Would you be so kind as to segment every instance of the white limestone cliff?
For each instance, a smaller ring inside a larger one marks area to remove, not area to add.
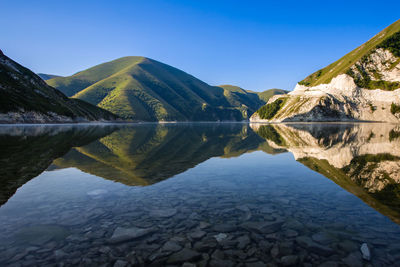
[[[251,122],[276,122],[299,121],[368,121],[391,122],[400,122],[400,113],[392,114],[391,109],[392,103],[400,105],[400,88],[392,91],[387,91],[379,89],[367,89],[358,87],[354,81],[353,77],[346,74],[341,74],[333,78],[329,84],[322,84],[312,87],[297,84],[293,91],[285,95],[277,95],[271,98],[268,102],[269,105],[278,99],[285,99],[284,104],[274,116],[269,120],[262,119],[257,112],[250,119]],[[395,57],[391,52],[380,48],[375,50],[366,59],[360,60],[351,67],[353,73],[352,76],[357,77],[361,76],[360,69],[364,70],[364,75],[368,75],[371,80],[378,80],[388,82],[400,82],[400,58]]]

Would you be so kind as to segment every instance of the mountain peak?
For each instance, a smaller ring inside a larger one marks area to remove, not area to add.
[[[369,121],[399,122],[400,118],[400,19],[362,45],[337,61],[310,75],[296,86],[295,90],[285,95],[272,97],[267,104],[261,108],[252,116],[251,121]]]
[[[364,60],[375,51],[380,48],[384,48],[393,53],[393,51],[400,51],[400,20],[398,20],[377,34],[365,43],[344,56],[335,62],[320,70],[319,70],[308,76],[303,80],[299,82],[300,85],[311,86],[316,86],[322,84],[328,84],[335,77],[341,74],[351,74],[352,66],[356,65],[359,62]],[[400,54],[396,56],[400,57]]]
[[[68,77],[59,77],[45,81],[50,85],[60,90],[68,96],[80,99],[108,110],[126,119],[145,121],[192,121],[245,120],[261,106],[265,103],[256,93],[248,92],[242,88],[230,85],[223,87],[212,86],[181,70],[158,61],[146,57],[128,56],[97,65]]]

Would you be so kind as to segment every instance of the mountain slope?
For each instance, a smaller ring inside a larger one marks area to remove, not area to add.
[[[54,78],[60,77],[62,76],[50,74],[38,73],[37,74],[38,76],[44,80],[48,80]]]
[[[362,45],[344,56],[337,61],[322,69],[312,74],[299,83],[300,85],[311,86],[317,86],[317,85],[330,83],[333,78],[341,74],[345,74],[349,72],[349,70],[353,69],[355,65],[365,57],[369,55],[375,50],[381,48],[387,48],[391,47],[389,51],[393,53],[394,56],[400,57],[400,41],[399,43],[400,35],[400,20],[399,20],[389,26]],[[392,47],[390,38],[394,38],[398,42],[392,42],[396,45]]]
[[[299,83],[293,91],[285,95],[271,97],[267,104],[255,113],[249,120],[255,122],[272,121],[276,122],[285,121],[374,121],[399,122],[400,118],[400,19],[385,29],[361,46],[325,68],[315,72]]]
[[[245,120],[264,103],[255,97],[255,95],[233,90],[229,90],[219,87],[211,86],[192,76],[178,69],[154,60],[143,57],[124,57],[113,61],[101,64],[67,77],[58,77],[47,81],[48,84],[60,90],[68,96],[86,101],[110,111],[126,119],[144,121],[189,121]]]
[[[249,108],[248,109],[247,114],[249,116],[254,113],[257,109],[266,103],[266,101],[261,98],[260,99],[259,93],[246,90],[237,86],[229,85],[220,85],[219,87],[224,89],[223,93],[229,103],[233,106],[237,106],[244,105]]]
[[[109,112],[94,106],[81,100],[74,99],[70,99],[57,90],[49,86],[37,75],[12,60],[0,52],[0,123],[31,122],[71,122],[97,120],[112,120],[118,118]]]
[[[275,95],[280,95],[289,93],[289,91],[285,91],[287,90],[272,88],[274,89],[269,89],[262,92],[257,92],[258,95],[260,99],[261,99],[267,103],[271,97],[273,97]]]

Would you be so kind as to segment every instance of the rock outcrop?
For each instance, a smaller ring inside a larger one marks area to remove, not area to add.
[[[304,80],[298,83],[293,91],[285,95],[279,95],[272,97],[266,105],[273,106],[275,101],[283,101],[279,109],[270,112],[271,108],[260,108],[249,120],[253,122],[326,121],[367,121],[400,122],[400,48],[398,44],[400,39],[400,21],[397,21],[369,41],[331,65],[310,75]]]

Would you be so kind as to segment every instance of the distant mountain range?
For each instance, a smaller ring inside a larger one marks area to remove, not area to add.
[[[261,94],[230,85],[212,86],[178,69],[149,58],[132,56],[121,58],[101,64],[67,77],[56,77],[46,81],[49,85],[58,89],[66,95],[75,99],[79,99],[105,109],[119,116],[124,119],[136,121],[237,121],[246,120],[259,108],[266,103],[268,96],[286,91],[276,89]]]
[[[38,76],[28,69],[23,67],[6,56],[0,50],[0,123],[34,123],[57,122],[76,122],[93,121],[114,120],[118,117],[105,110],[78,99],[71,99],[67,97],[59,91],[49,86]]]
[[[275,96],[269,100],[268,104],[255,113],[250,120],[255,122],[308,121],[375,121],[400,122],[400,19],[362,45],[328,66],[313,73],[300,82],[293,91],[286,95]]]
[[[59,77],[61,76],[51,74],[37,73],[38,76],[44,80],[48,80],[54,78]]]

